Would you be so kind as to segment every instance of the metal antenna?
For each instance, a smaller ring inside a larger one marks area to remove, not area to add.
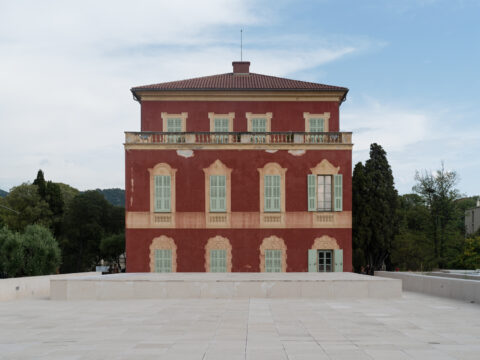
[[[241,44],[241,61],[243,61],[243,29],[240,30]]]

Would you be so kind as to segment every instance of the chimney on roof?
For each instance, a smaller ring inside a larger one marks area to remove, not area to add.
[[[234,61],[233,63],[232,61],[233,69],[233,74],[238,75],[243,74],[249,74],[249,72],[250,62],[246,61]]]

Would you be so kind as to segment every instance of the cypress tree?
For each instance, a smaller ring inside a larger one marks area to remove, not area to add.
[[[380,145],[375,143],[370,145],[370,159],[366,161],[365,166],[357,163],[353,176],[353,218],[352,223],[353,227],[354,253],[367,265],[370,272],[381,269],[384,264],[391,269],[390,257],[392,246],[397,229],[396,209],[397,209],[398,194],[394,186],[394,181],[391,169],[387,159],[386,153]]]

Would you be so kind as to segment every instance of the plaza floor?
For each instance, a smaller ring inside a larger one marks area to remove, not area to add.
[[[80,301],[25,300],[0,302],[0,359],[273,359],[277,360],[286,359],[388,359],[480,359],[480,305],[414,293],[404,292],[401,298],[392,299],[330,300],[300,299],[187,299]]]

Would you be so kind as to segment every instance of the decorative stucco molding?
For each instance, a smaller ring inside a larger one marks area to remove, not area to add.
[[[218,159],[207,168],[203,169],[205,176],[205,205],[206,227],[230,227],[231,201],[231,175],[232,169],[228,167]],[[210,212],[210,175],[221,175],[226,177],[226,212]]]
[[[210,250],[226,250],[226,271],[231,273],[232,267],[232,247],[230,241],[226,238],[218,235],[209,239],[205,246],[205,271],[208,272],[210,271]]]
[[[172,263],[172,267],[171,271],[176,273],[177,267],[177,247],[173,239],[168,237],[164,235],[162,235],[153,239],[151,244],[149,248],[150,250],[150,272],[155,272],[155,250],[172,250],[172,257],[171,259]]]
[[[258,168],[259,174],[260,214],[260,227],[285,227],[285,200],[286,202],[285,180],[287,168],[283,168],[277,163],[273,162],[269,162],[262,168]],[[280,212],[265,212],[264,201],[265,192],[264,183],[264,179],[265,175],[280,175]]]
[[[331,175],[338,174],[340,167],[336,167],[326,159],[324,159],[319,163],[315,166],[316,167],[310,169],[312,174],[319,175]]]
[[[311,248],[311,249],[320,250],[331,250],[340,249],[340,247],[336,239],[326,235],[324,235],[320,237],[315,239]]]
[[[283,239],[276,237],[278,236],[273,236],[275,235],[265,238],[264,238],[260,246],[260,272],[265,272],[265,250],[281,250],[282,252],[281,258],[282,262],[282,272],[286,272],[287,265],[287,256],[286,252],[287,248]]]

